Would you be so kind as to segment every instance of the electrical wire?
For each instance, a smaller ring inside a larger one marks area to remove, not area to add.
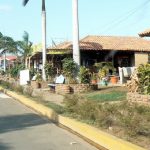
[[[102,32],[106,32],[107,31],[115,28],[123,22],[127,20],[127,19],[133,15],[142,8],[146,6],[150,1],[150,0],[147,0],[139,6],[131,10],[124,16],[120,16],[120,17],[116,19],[104,26],[105,31],[104,29]]]

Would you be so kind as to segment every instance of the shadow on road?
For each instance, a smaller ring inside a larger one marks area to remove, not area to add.
[[[8,146],[6,146],[6,144],[0,142],[0,150],[10,150],[12,148]]]
[[[42,118],[35,114],[29,113],[30,114],[14,115],[10,116],[6,116],[0,117],[0,133],[9,132],[17,130],[21,130],[25,128],[39,125],[43,124],[50,123],[50,121],[42,119]],[[0,146],[0,150],[2,149]]]

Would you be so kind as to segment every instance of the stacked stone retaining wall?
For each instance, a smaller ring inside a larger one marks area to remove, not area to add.
[[[150,95],[142,95],[138,93],[133,93],[129,92],[128,94],[127,92],[127,100],[130,102],[135,102],[145,104],[150,104]]]
[[[85,84],[57,84],[55,88],[55,92],[61,94],[77,93],[88,92],[86,91],[96,90],[97,89],[97,85]]]

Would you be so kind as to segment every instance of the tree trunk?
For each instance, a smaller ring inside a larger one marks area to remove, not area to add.
[[[26,57],[25,60],[25,67],[27,70],[28,66],[28,57]]]
[[[30,69],[31,57],[29,57],[28,69],[29,68]]]

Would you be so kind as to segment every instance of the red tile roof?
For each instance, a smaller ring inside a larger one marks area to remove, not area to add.
[[[138,34],[140,37],[150,37],[150,29],[146,29],[146,30]]]
[[[6,59],[12,61],[17,59],[17,57],[15,56],[6,56]],[[3,60],[4,58],[5,57],[0,57],[0,60]]]
[[[150,53],[150,41],[148,40],[137,37],[126,37],[108,36],[88,36],[80,40],[80,50],[110,50],[133,51],[149,51]],[[55,47],[51,48],[47,48],[50,50],[64,50],[64,49],[68,50],[68,49],[72,50],[72,43],[70,42],[65,42],[61,44],[60,44]]]

